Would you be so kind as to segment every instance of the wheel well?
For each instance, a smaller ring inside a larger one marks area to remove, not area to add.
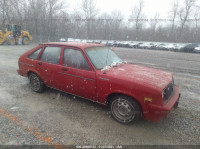
[[[26,35],[22,37],[22,42],[24,38],[28,38],[26,39],[30,40],[28,36]]]
[[[33,73],[37,75],[44,84],[44,82],[41,78],[36,72],[32,71],[28,71],[27,74],[28,78],[30,74]]]
[[[107,105],[110,106],[110,103],[112,99],[116,96],[122,95],[125,96],[129,97],[136,101],[140,107],[141,111],[142,109],[142,107],[138,100],[137,100],[133,97],[125,94],[119,93],[113,93],[109,95],[108,96],[106,102]]]
[[[31,73],[35,73],[36,75],[38,74],[32,71],[28,71],[27,74],[28,78]]]

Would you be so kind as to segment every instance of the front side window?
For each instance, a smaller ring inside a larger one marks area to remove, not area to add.
[[[43,47],[40,48],[29,55],[28,58],[36,60],[42,48]]]
[[[41,61],[55,64],[59,64],[61,49],[61,47],[46,47],[43,52],[40,58]]]
[[[90,70],[90,68],[82,53],[80,52],[82,51],[71,49],[64,49],[63,61],[63,65],[65,66],[77,68],[86,70]]]

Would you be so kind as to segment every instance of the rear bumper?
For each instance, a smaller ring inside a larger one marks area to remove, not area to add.
[[[178,86],[175,85],[174,89],[174,93],[173,97],[169,100],[167,104],[163,106],[153,105],[155,104],[149,104],[148,107],[148,112],[143,116],[148,120],[157,122],[160,121],[168,115],[172,109],[172,108],[176,108],[178,105],[179,99],[181,95],[179,94],[179,90]]]
[[[18,68],[17,72],[19,75],[24,76],[21,70],[19,69]]]

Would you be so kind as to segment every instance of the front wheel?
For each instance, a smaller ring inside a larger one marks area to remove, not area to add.
[[[118,96],[115,96],[111,101],[110,107],[113,118],[117,121],[121,123],[126,124],[132,123],[140,119],[142,114],[141,109],[139,105],[135,100],[130,97],[122,95]]]
[[[42,81],[38,75],[34,73],[31,73],[29,76],[30,85],[32,90],[36,92],[41,93],[44,89],[44,85]]]
[[[22,40],[22,44],[24,45],[28,45],[29,43],[29,38],[27,37],[23,37]]]

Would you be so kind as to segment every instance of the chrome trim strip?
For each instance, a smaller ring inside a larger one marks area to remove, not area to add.
[[[33,67],[35,67],[35,66],[27,63],[19,62],[21,64]]]
[[[109,81],[109,79],[108,78],[104,78],[100,77],[98,78],[104,80]]]
[[[79,78],[84,79],[95,82],[95,80],[93,79],[91,79],[83,77],[70,74],[62,72],[58,72],[61,74],[62,74],[75,77]]]

